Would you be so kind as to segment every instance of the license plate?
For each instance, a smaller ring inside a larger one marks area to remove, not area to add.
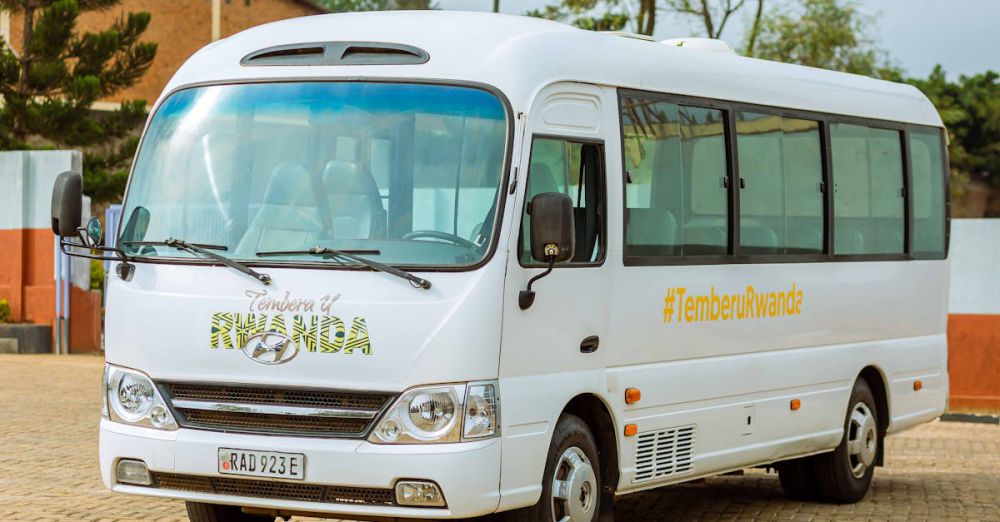
[[[304,462],[305,458],[303,454],[222,448],[218,449],[218,470],[220,474],[303,480],[304,476]]]

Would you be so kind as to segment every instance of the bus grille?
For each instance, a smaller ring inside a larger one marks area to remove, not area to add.
[[[638,482],[688,473],[693,470],[692,455],[694,450],[695,434],[695,425],[691,425],[640,434],[636,438],[635,461],[635,474],[633,482]]]
[[[232,385],[215,385],[180,383],[161,383],[160,388],[176,414],[179,425],[190,428],[241,433],[274,434],[300,436],[358,438],[366,436],[374,421],[396,396],[388,393],[272,388]]]
[[[153,472],[152,476],[154,488],[202,493],[312,502],[343,504],[382,505],[389,506],[394,505],[394,492],[390,489],[330,486],[246,479],[239,479]]]

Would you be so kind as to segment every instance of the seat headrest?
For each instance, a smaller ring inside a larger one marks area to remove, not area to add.
[[[352,162],[341,160],[332,160],[327,163],[324,171],[323,180],[327,190],[333,194],[364,194],[364,192],[356,165]]]
[[[298,205],[315,205],[314,192],[308,171],[299,163],[292,161],[287,161],[279,164],[273,169],[266,188],[263,203],[270,205],[283,205],[287,206]]]

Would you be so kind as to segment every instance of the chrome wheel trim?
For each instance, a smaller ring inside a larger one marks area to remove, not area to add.
[[[847,446],[848,462],[852,475],[856,478],[862,478],[874,462],[878,447],[878,436],[875,418],[870,409],[864,402],[858,402],[852,408],[847,427]]]
[[[554,468],[554,476],[552,480],[552,510],[553,520],[557,522],[588,522],[594,519],[598,502],[599,495],[597,478],[592,465],[585,453],[580,448],[573,446],[563,452]]]

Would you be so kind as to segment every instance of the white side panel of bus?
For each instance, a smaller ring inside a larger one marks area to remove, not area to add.
[[[623,422],[638,424],[639,436],[625,443],[620,456],[623,470],[620,489],[634,490],[831,449],[839,443],[852,386],[860,371],[870,364],[880,371],[887,382],[893,431],[931,419],[943,412],[947,395],[947,358],[945,328],[947,285],[947,261],[863,262],[651,267],[627,267],[616,273],[610,334],[620,348],[614,351],[609,378],[621,389],[638,386],[642,391],[642,402],[625,408]],[[679,289],[687,296],[745,295],[751,285],[756,293],[789,292],[793,285],[801,293],[801,313],[728,320],[717,317],[691,322],[681,319]],[[692,425],[690,447],[660,463],[663,473],[636,476],[636,440],[648,441],[652,435]],[[792,411],[790,400],[799,398],[802,408]],[[912,390],[916,378],[924,382],[921,392]]]

